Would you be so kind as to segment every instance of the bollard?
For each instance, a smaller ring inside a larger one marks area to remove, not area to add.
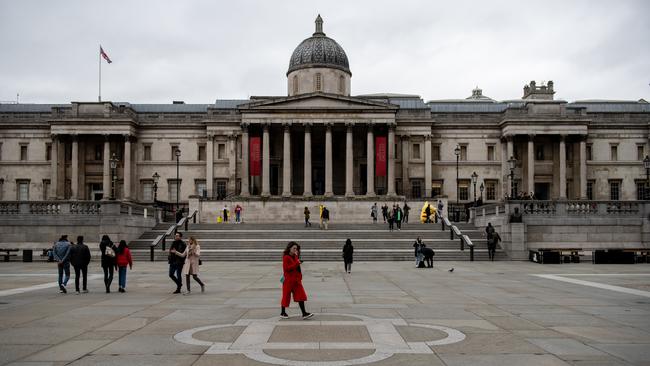
[[[196,224],[196,215],[197,217],[196,212],[193,217],[193,223]]]
[[[474,262],[474,247],[472,244],[470,247],[470,261]]]
[[[464,251],[464,241],[462,237],[460,239],[460,250],[463,251]]]
[[[150,246],[150,261],[153,262],[154,260],[154,246]]]
[[[166,236],[167,235],[163,236],[162,241],[162,251],[165,251],[166,241]]]
[[[188,221],[189,221],[187,217],[185,220],[185,231],[188,231]]]
[[[454,240],[454,236],[453,227],[451,226],[449,227],[450,231],[450,240]]]

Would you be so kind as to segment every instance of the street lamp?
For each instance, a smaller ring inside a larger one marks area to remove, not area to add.
[[[645,200],[649,199],[648,198],[648,189],[650,186],[650,156],[646,155],[644,160],[643,158],[643,166],[645,169],[645,188],[643,198]]]
[[[153,185],[154,197],[153,196],[154,205],[155,207],[157,200],[157,196],[158,182],[160,177],[158,173],[156,172],[155,172],[152,177],[153,181]]]
[[[113,153],[111,158],[110,161],[110,166],[112,173],[112,180],[111,195],[110,199],[115,201],[115,190],[117,175],[116,177],[116,172],[117,164],[120,160],[117,158],[115,153]]]
[[[476,172],[473,172],[472,176],[471,174],[471,180],[473,184],[474,202],[474,207],[476,207],[476,185],[478,176]]]
[[[510,174],[511,194],[511,199],[514,199],[516,194],[515,195],[514,178],[514,170],[516,166],[517,160],[512,155],[508,161],[509,168],[510,170]]]
[[[180,188],[179,167],[179,160],[181,153],[180,149],[176,147],[175,154],[177,161],[177,167],[176,188],[176,209],[178,215],[179,209],[179,204]]]
[[[461,152],[461,150],[460,145],[457,145],[454,150],[454,154],[456,155],[456,194],[457,198],[456,202],[455,215],[456,221],[459,221],[459,215],[458,211],[459,201],[459,159]]]
[[[483,193],[485,186],[484,188],[484,183],[482,182],[480,186],[480,199],[482,203],[483,201]]]

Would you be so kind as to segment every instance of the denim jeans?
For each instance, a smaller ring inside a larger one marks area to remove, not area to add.
[[[125,266],[123,267],[118,267],[118,278],[119,288],[125,289],[126,287],[126,283],[127,267]]]
[[[70,263],[69,261],[67,262],[63,262],[63,264],[61,265],[57,265],[58,269],[58,284],[60,287],[63,286],[67,286],[68,281],[70,277]],[[65,272],[65,276],[64,278],[64,274]]]
[[[177,286],[177,289],[181,290],[182,284],[182,275],[181,275],[183,264],[175,263],[171,263],[169,266],[169,277],[174,281]]]

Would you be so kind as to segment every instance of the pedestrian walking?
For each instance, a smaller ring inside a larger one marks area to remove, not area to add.
[[[298,303],[301,310],[303,319],[311,318],[313,314],[306,311],[304,303],[307,299],[307,295],[302,284],[302,279],[300,253],[300,246],[295,242],[289,242],[283,253],[283,275],[281,279],[282,285],[281,313],[280,317],[287,320],[289,317],[285,310],[290,304],[291,297],[293,294],[293,300]]]
[[[383,220],[385,224],[387,222],[388,212],[388,207],[386,203],[384,203],[384,204],[381,209],[382,209]]]
[[[201,293],[205,292],[205,285],[198,276],[199,272],[200,258],[200,246],[195,238],[191,236],[188,241],[188,245],[183,253],[174,252],[175,255],[186,258],[182,269],[182,273],[185,277],[186,281],[186,287],[187,291],[184,295],[189,295],[191,292],[191,286],[190,275],[201,287]]]
[[[60,293],[67,293],[66,287],[70,276],[70,243],[67,238],[67,235],[62,235],[58,241],[54,244],[53,251],[54,258],[57,263],[58,275],[58,282]]]
[[[353,254],[354,248],[352,244],[351,239],[348,238],[342,250],[342,255],[344,262],[344,266],[345,270],[347,273],[351,273],[351,266],[353,262]]]
[[[241,222],[241,214],[243,209],[242,208],[238,203],[235,208],[235,220],[236,224],[242,223]]]
[[[119,244],[116,251],[116,261],[118,269],[118,278],[119,292],[124,293],[126,288],[127,265],[131,271],[133,263],[131,253],[125,240],[120,240]]]
[[[182,232],[176,232],[175,239],[172,244],[170,248],[170,252],[168,256],[169,270],[169,277],[173,280],[176,285],[176,290],[172,293],[177,294],[181,293],[182,283],[182,279],[181,275],[183,267],[185,262],[185,258],[177,255],[174,253],[177,252],[183,253],[186,249],[186,245],[182,238]]]
[[[371,208],[371,217],[374,223],[376,224],[377,222],[378,208],[376,203],[375,202]]]
[[[311,227],[312,225],[309,220],[310,220],[310,211],[306,205],[304,208],[305,228],[306,227]]]
[[[403,218],[403,212],[399,205],[397,205],[395,211],[395,221],[397,228],[398,231],[401,231],[401,226]]]
[[[403,208],[403,212],[404,216],[403,221],[404,223],[408,223],[409,217],[410,207],[405,201]]]
[[[387,219],[389,228],[389,232],[392,232],[394,229],[394,211],[393,209],[389,209],[387,213]]]
[[[113,243],[110,239],[108,235],[103,235],[100,243],[101,261],[101,265],[103,270],[106,293],[110,293],[110,287],[112,283],[114,269],[117,268],[115,256],[115,252],[116,248]]]
[[[329,210],[324,205],[321,213],[321,217],[322,229],[327,230],[328,230],[328,225],[330,218]]]
[[[84,244],[84,236],[77,236],[77,244],[71,245],[70,252],[70,262],[74,269],[75,275],[75,289],[77,294],[80,294],[80,288],[79,284],[80,280],[80,274],[83,278],[82,287],[84,293],[88,293],[87,284],[87,278],[88,268],[91,258],[91,254],[88,246]]]
[[[495,228],[488,222],[488,223],[485,229],[487,241],[488,245],[490,241],[492,237],[492,236],[495,232]]]
[[[501,241],[501,238],[497,232],[493,232],[493,233],[490,239],[488,239],[488,249],[489,259],[490,261],[494,261],[495,254],[496,250],[496,247],[499,241]]]

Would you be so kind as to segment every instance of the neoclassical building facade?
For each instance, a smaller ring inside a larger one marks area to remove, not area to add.
[[[512,192],[534,192],[538,199],[643,200],[646,172],[642,162],[650,149],[650,104],[644,100],[632,101],[590,100],[570,102],[554,99],[554,82],[525,84],[522,97],[498,102],[484,95],[477,86],[466,99],[435,100],[426,102],[417,95],[381,94],[351,95],[351,69],[344,48],[323,33],[323,22],[319,15],[314,34],[300,43],[291,56],[287,75],[287,96],[254,97],[244,100],[218,100],[211,104],[137,104],[108,102],[74,102],[62,104],[0,104],[0,200],[99,200],[111,197],[145,203],[155,200],[185,203],[192,194],[209,198],[247,197],[251,199],[380,199],[445,197],[451,202],[471,203],[477,195],[486,203],[502,200]]]

